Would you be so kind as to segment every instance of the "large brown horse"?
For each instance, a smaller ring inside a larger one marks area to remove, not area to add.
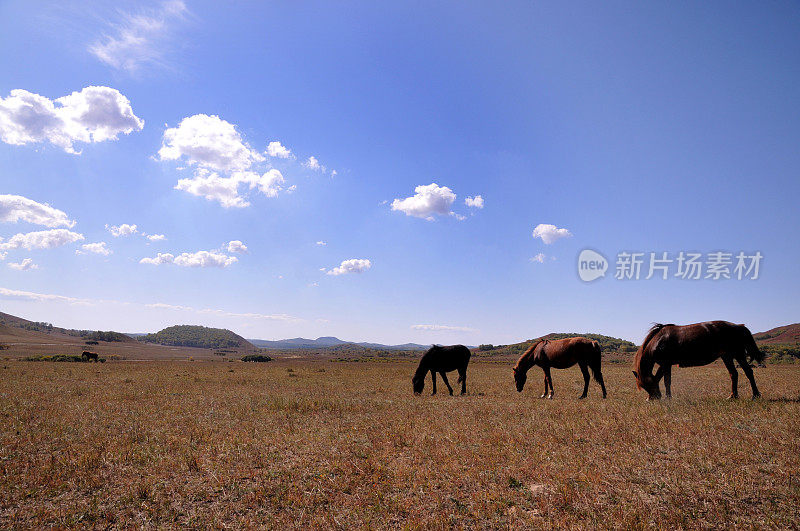
[[[543,369],[545,390],[541,398],[553,398],[554,390],[550,372],[550,368],[564,369],[578,364],[584,377],[584,387],[581,399],[587,396],[589,381],[589,368],[602,389],[603,399],[607,396],[601,369],[601,350],[598,343],[583,337],[574,337],[557,340],[541,340],[527,349],[519,359],[513,370],[517,391],[522,392],[526,381],[528,370],[535,365],[539,365]]]
[[[436,393],[436,373],[439,373],[448,389],[450,395],[453,395],[453,390],[446,376],[446,372],[457,370],[459,375],[457,382],[462,384],[461,391],[462,395],[466,393],[466,373],[471,354],[468,348],[462,345],[444,346],[434,345],[423,355],[412,379],[413,390],[415,395],[419,395],[423,391],[426,374],[430,371],[432,378],[432,395]]]
[[[652,327],[638,350],[634,360],[633,373],[637,382],[637,387],[648,392],[649,399],[661,399],[659,381],[663,376],[667,398],[671,396],[671,366],[688,367],[708,365],[721,357],[729,372],[731,379],[731,394],[729,398],[738,398],[738,374],[733,360],[738,362],[750,382],[754,399],[760,396],[748,359],[763,362],[763,357],[747,327],[724,321],[710,321],[691,325],[656,324]],[[654,375],[652,371],[655,364],[660,366]]]

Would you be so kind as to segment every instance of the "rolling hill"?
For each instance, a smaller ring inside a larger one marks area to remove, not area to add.
[[[255,350],[255,346],[244,338],[227,329],[212,328],[196,325],[175,325],[164,329],[158,332],[140,336],[138,341],[171,346],[217,349],[232,349]]]
[[[408,343],[400,345],[386,345],[375,343],[345,341],[335,337],[328,336],[324,336],[316,339],[296,338],[271,341],[269,340],[254,339],[248,340],[257,347],[280,350],[305,349],[318,349],[334,347],[345,345],[351,345],[382,350],[425,350],[431,346],[412,343]]]

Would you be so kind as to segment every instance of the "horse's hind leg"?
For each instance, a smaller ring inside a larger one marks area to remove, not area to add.
[[[664,376],[665,394],[666,398],[671,398],[671,365],[666,365],[664,369]]]
[[[436,372],[432,370],[431,369],[432,385],[432,391],[431,395],[435,395],[436,393]]]
[[[466,393],[466,368],[462,368],[464,369],[459,369],[459,377],[458,381],[460,381],[462,385],[461,390],[461,395],[467,394]]]
[[[584,362],[579,364],[584,380],[584,387],[583,392],[579,399],[583,399],[587,397],[589,382],[590,379],[588,367]]]
[[[543,375],[544,383],[544,389],[543,393],[540,398],[546,398],[548,393],[549,387],[549,385],[546,372],[544,372],[544,377]]]
[[[601,365],[599,359],[593,368],[593,372],[595,379],[601,387],[602,393],[604,400],[607,396],[606,388],[605,388],[603,376],[601,370]]]
[[[722,358],[725,365],[730,375],[731,379],[731,394],[728,399],[734,399],[738,398],[738,373],[732,359],[729,355],[722,356]]]
[[[745,354],[743,354],[739,356],[738,355],[737,359],[743,371],[750,382],[753,395],[753,398],[757,398],[761,396],[756,384],[751,366],[748,362]]]
[[[451,396],[453,395],[453,390],[448,381],[445,371],[441,371],[440,374]]]

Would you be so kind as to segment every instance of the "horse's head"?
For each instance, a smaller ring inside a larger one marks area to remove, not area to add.
[[[657,376],[636,372],[638,371],[633,371],[637,384],[637,388],[645,390],[648,394],[648,400],[657,400],[661,398],[661,393],[659,385],[659,379]]]
[[[416,374],[412,377],[412,381],[413,391],[415,395],[421,394],[424,388],[425,380],[424,373],[421,377]]]
[[[517,392],[522,392],[527,379],[527,372],[522,370],[518,367],[515,366],[512,370],[513,372],[516,385]]]

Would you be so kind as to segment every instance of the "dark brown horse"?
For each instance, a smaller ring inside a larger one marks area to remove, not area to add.
[[[603,399],[607,396],[601,369],[601,350],[598,343],[583,337],[575,337],[557,340],[541,340],[527,349],[519,359],[513,370],[517,391],[522,392],[526,381],[528,370],[535,365],[539,365],[543,369],[545,388],[541,398],[553,398],[554,390],[550,372],[550,368],[564,369],[578,364],[584,377],[584,387],[581,399],[587,396],[589,381],[589,368],[602,389]]]
[[[450,395],[454,394],[446,376],[446,372],[457,370],[459,375],[457,383],[462,383],[461,394],[466,394],[466,373],[471,354],[468,348],[462,345],[444,346],[433,345],[422,357],[419,365],[412,378],[413,390],[415,395],[419,395],[423,391],[426,374],[430,371],[432,378],[432,395],[436,394],[436,373],[438,372],[448,389]]]
[[[88,362],[92,360],[96,362],[99,361],[97,352],[95,353],[87,351],[83,351],[81,356],[84,360]]]
[[[661,399],[659,381],[663,376],[667,398],[671,396],[671,366],[688,367],[708,365],[721,357],[731,377],[731,394],[729,398],[738,398],[738,374],[733,360],[738,362],[750,382],[754,399],[760,396],[748,358],[759,362],[763,362],[763,357],[747,327],[724,321],[711,321],[681,326],[672,324],[655,324],[650,330],[636,354],[633,367],[638,388],[648,391],[649,399]],[[660,366],[654,375],[652,371],[655,364]]]

